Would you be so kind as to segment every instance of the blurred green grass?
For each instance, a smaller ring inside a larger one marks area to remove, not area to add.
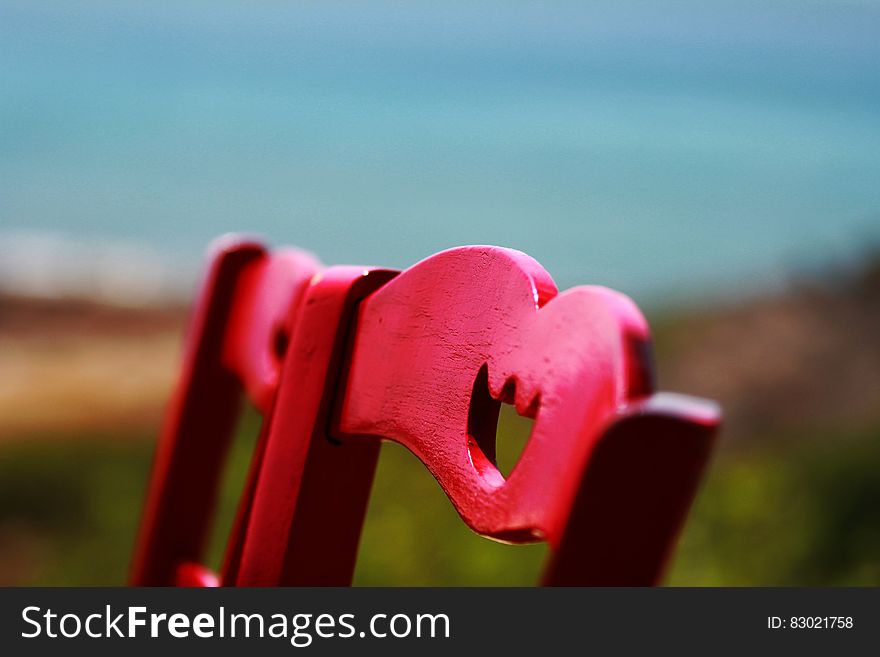
[[[694,507],[668,579],[671,585],[880,585],[880,426],[857,430],[815,429],[764,442],[773,448],[721,453],[716,459]],[[0,583],[27,585],[107,585],[124,584],[152,454],[151,437],[92,435],[5,443],[0,452]],[[536,583],[545,551],[543,545],[505,546],[477,537],[465,527],[436,483],[410,453],[395,444],[383,446],[354,582],[359,585],[530,585]],[[211,547],[211,563],[218,565],[257,428],[257,418],[250,413],[243,423],[230,461]],[[528,425],[508,413],[499,425],[502,459],[512,460],[527,434]]]
[[[767,448],[719,455],[695,504],[667,583],[674,585],[787,586],[880,585],[880,427],[873,427],[835,431],[831,429],[794,432],[763,441]]]

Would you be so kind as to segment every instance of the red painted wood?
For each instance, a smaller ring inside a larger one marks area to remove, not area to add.
[[[223,583],[250,586],[291,585],[346,585],[351,581],[361,528],[378,454],[379,441],[367,439],[344,445],[333,441],[328,431],[352,315],[361,299],[387,282],[395,272],[348,267],[331,267],[316,278],[307,293],[291,341],[255,487],[241,555],[224,574]]]
[[[672,406],[653,400],[648,327],[631,300],[603,287],[578,287],[558,295],[550,277],[535,261],[519,252],[492,247],[465,247],[438,254],[412,267],[361,303],[338,429],[353,444],[358,436],[377,436],[404,444],[429,468],[469,527],[486,536],[513,543],[547,539],[556,554],[547,583],[656,583],[690,501],[719,417],[713,407],[685,401]],[[520,414],[535,418],[531,437],[512,473],[505,479],[492,461],[499,400],[514,404]],[[569,546],[576,545],[590,565],[574,567]]]
[[[599,432],[621,405],[649,388],[648,365],[640,361],[648,336],[647,326],[635,306],[623,296],[602,288],[580,287],[558,296],[547,273],[533,260],[518,252],[490,247],[472,247],[443,252],[409,269],[362,305],[339,429],[344,434],[377,435],[405,444],[428,466],[469,526],[483,535],[516,542],[544,539],[557,544],[566,520],[565,510],[577,488],[581,472]],[[484,418],[490,407],[488,401],[477,408],[470,403],[474,396],[512,402],[520,414],[535,417],[534,430],[516,467],[505,482],[490,456],[495,436],[468,429],[482,422],[494,428],[494,417]],[[488,390],[474,390],[482,367],[488,367]]]
[[[180,587],[212,588],[220,586],[219,579],[215,573],[202,565],[190,562],[186,562],[181,564],[177,567],[174,585]]]
[[[718,409],[709,402],[654,393],[648,328],[637,308],[627,297],[602,287],[578,287],[558,295],[551,277],[534,260],[519,252],[495,247],[466,247],[437,254],[401,273],[337,266],[311,277],[318,264],[295,253],[269,255],[256,245],[241,243],[216,256],[198,304],[178,393],[160,446],[135,568],[135,583],[214,585],[213,575],[199,564],[218,475],[241,385],[266,416],[230,540],[222,575],[224,585],[349,585],[381,438],[404,444],[428,467],[469,527],[490,538],[509,542],[548,541],[552,549],[543,582],[549,585],[594,584],[653,584],[659,580],[703,471],[719,419]],[[502,401],[535,420],[532,435],[514,470],[505,479],[495,465],[495,426]]]
[[[189,563],[187,574],[202,559],[225,457],[239,416],[243,389],[262,412],[268,411],[276,388],[281,359],[276,347],[276,335],[289,332],[304,289],[320,267],[315,258],[304,252],[288,249],[269,254],[258,242],[233,236],[219,239],[210,250],[209,263],[193,311],[186,340],[182,368],[158,444],[133,563],[131,580],[134,585],[173,585],[178,579],[180,564]]]
[[[469,526],[483,535],[509,542],[548,540],[553,549],[545,580],[547,584],[629,583],[650,584],[658,580],[692,497],[718,421],[717,409],[709,404],[654,395],[646,321],[627,297],[603,288],[581,286],[558,296],[551,278],[535,261],[519,252],[492,247],[464,247],[433,256],[362,296],[349,336],[347,358],[340,354],[357,273],[345,268],[330,270],[310,289],[293,338],[257,485],[240,568],[227,582],[242,585],[346,585],[350,581],[380,438],[401,442],[426,464]],[[494,428],[502,399],[536,420],[532,435],[515,469],[506,480],[494,465]]]
[[[321,270],[321,265],[311,254],[291,248],[281,248],[265,256],[242,271],[235,290],[235,298],[228,321],[222,356],[223,365],[238,376],[253,404],[263,413],[267,413],[276,392],[282,362],[303,296],[313,276]]]
[[[661,579],[710,454],[719,411],[712,403],[676,395],[660,393],[628,405],[618,413],[615,420],[600,436],[584,472],[557,549],[552,551],[543,578],[543,585],[635,586],[657,584]]]

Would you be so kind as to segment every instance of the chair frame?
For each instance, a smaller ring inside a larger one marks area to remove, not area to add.
[[[245,396],[264,416],[263,428],[268,427],[283,357],[279,353],[296,320],[306,288],[322,265],[309,253],[289,248],[270,253],[259,241],[245,236],[229,235],[217,239],[209,249],[208,264],[196,298],[185,339],[181,371],[165,417],[153,465],[130,576],[133,586],[216,585],[218,577],[202,565],[226,458],[239,421]],[[242,538],[238,533],[239,519],[230,539],[229,553],[234,554]],[[261,447],[259,440],[252,467],[258,468]]]
[[[238,360],[226,358],[267,414],[219,581],[198,566],[205,535],[203,520],[211,501],[202,491],[182,509],[156,502],[186,497],[186,468],[201,467],[194,479],[214,491],[227,434],[210,446],[193,438],[184,455],[168,459],[169,444],[181,452],[180,426],[186,421],[208,423],[188,430],[206,435],[231,427],[227,417],[211,420],[207,407],[193,402],[190,415],[173,410],[160,450],[151,490],[147,519],[164,530],[145,530],[139,549],[140,563],[158,562],[159,577],[135,576],[134,582],[277,586],[349,586],[381,442],[392,439],[410,449],[433,474],[467,525],[481,535],[511,544],[546,540],[551,548],[542,583],[546,585],[653,585],[661,579],[710,454],[721,414],[712,402],[655,392],[648,325],[629,298],[602,287],[584,286],[559,294],[547,271],[523,253],[497,247],[464,247],[439,253],[400,273],[381,269],[330,266],[297,288],[297,301],[285,307],[291,337],[275,380],[249,372],[255,355],[265,348],[267,326],[278,323],[267,302],[260,313],[239,312],[226,333],[239,336]],[[530,440],[512,472],[504,478],[495,466],[495,429],[501,402],[535,420]],[[219,284],[221,269],[242,267],[216,260],[203,298],[229,298],[228,286]],[[198,369],[190,363],[206,338],[218,342],[214,332],[204,330],[191,339],[184,373]],[[169,541],[187,547],[151,560],[146,556]],[[203,388],[204,395],[230,397],[231,385]],[[204,327],[213,321],[204,307],[195,314]],[[198,449],[217,452],[198,465]],[[250,247],[241,246],[229,263],[237,262]],[[183,522],[193,513],[200,521],[185,529]]]

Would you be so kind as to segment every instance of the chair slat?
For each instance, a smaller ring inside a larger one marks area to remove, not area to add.
[[[247,238],[228,236],[217,241],[209,251],[208,265],[193,309],[185,342],[181,371],[163,425],[153,466],[131,572],[131,582],[136,585],[173,585],[177,580],[177,569],[183,563],[197,564],[203,559],[226,456],[237,424],[244,394],[265,413],[275,393],[281,360],[271,339],[275,332],[291,326],[304,290],[320,267],[316,259],[307,253],[290,249],[271,254],[259,243]]]

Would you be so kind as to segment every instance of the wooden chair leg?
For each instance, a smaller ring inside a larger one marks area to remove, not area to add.
[[[186,341],[182,372],[162,430],[150,480],[146,505],[137,542],[130,583],[137,586],[170,586],[176,583],[178,566],[185,562],[199,562],[203,555],[225,457],[232,439],[242,399],[242,387],[237,378],[221,364],[225,330],[239,274],[248,264],[265,253],[263,246],[250,242],[238,242],[231,244],[221,244],[214,252],[193,313]]]
[[[548,586],[649,586],[659,583],[705,468],[719,421],[718,411],[713,404],[675,395],[657,394],[633,405],[603,433],[590,458],[570,511],[566,528],[559,546],[552,552],[542,583]]]
[[[254,491],[240,556],[225,580],[240,586],[343,586],[351,583],[360,534],[379,449],[379,441],[366,438],[340,442],[331,436],[330,423],[350,327],[359,301],[388,281],[396,272],[337,266],[325,271],[309,290],[292,337]]]

